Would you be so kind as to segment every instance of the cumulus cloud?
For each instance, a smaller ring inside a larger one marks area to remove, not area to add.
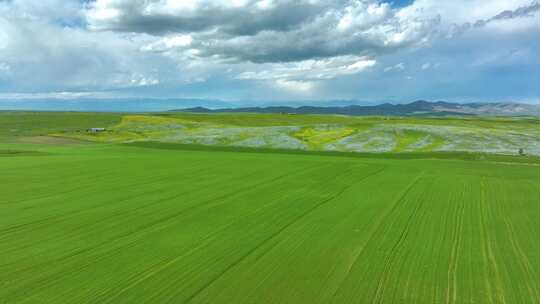
[[[90,28],[94,30],[105,30],[144,33],[156,36],[169,36],[173,33],[182,35],[176,37],[190,37],[189,43],[171,44],[168,37],[156,44],[146,45],[145,50],[161,50],[174,48],[196,50],[199,57],[216,57],[235,62],[249,61],[257,63],[280,62],[289,62],[349,55],[362,56],[374,55],[425,42],[430,30],[438,21],[437,17],[431,17],[408,19],[398,17],[398,10],[394,9],[387,3],[374,0],[324,1],[320,0],[244,1],[211,1],[207,0],[189,1],[96,0],[86,13]]]
[[[217,29],[221,32],[232,35],[252,35],[264,30],[271,30],[284,31],[296,26],[323,12],[331,6],[323,1],[304,0],[296,1],[289,0],[285,1],[262,0],[264,1],[242,0],[185,0],[181,1],[175,0],[154,1],[136,0],[98,0],[91,4],[87,14],[89,26],[94,30],[108,30],[158,34],[185,32],[197,32]]]
[[[466,78],[470,82],[499,75],[488,69],[515,66],[537,72],[540,46],[534,39],[540,34],[540,2],[536,0],[451,0],[416,0],[401,8],[386,0],[43,0],[0,0],[0,92],[60,92],[128,90],[153,94],[183,94],[192,88],[219,98],[223,92],[255,92],[246,95],[255,99],[260,92],[323,92],[326,88],[329,98],[339,98],[343,92],[350,92],[351,98],[367,94],[389,94],[389,84],[398,92],[411,93],[421,81],[431,83],[440,91],[440,83],[454,83]],[[399,87],[406,71],[416,85]],[[480,86],[463,85],[463,91]],[[533,77],[522,77],[525,83],[532,82]],[[427,92],[428,84],[421,91]]]
[[[238,79],[273,80],[281,79],[298,81],[313,80],[321,80],[332,79],[340,76],[354,74],[362,71],[376,64],[376,60],[369,59],[364,57],[346,56],[341,56],[328,59],[312,60],[308,60],[285,64],[274,64],[268,65],[268,69],[258,72],[245,72],[238,75]]]
[[[356,74],[376,65],[376,60],[370,59],[365,57],[347,56],[336,57],[316,60],[307,60],[291,63],[281,63],[265,64],[262,71],[248,71],[237,75],[237,79],[245,80],[272,81],[282,87],[295,90],[304,91],[310,91],[316,87],[318,81],[328,80],[343,76]]]
[[[176,35],[168,37],[158,40],[142,47],[141,50],[143,51],[158,52],[162,52],[169,51],[176,48],[182,48],[190,46],[193,40],[190,35]]]
[[[156,73],[150,65],[149,57],[139,51],[142,41],[146,41],[144,37],[124,37],[112,32],[89,32],[84,26],[84,16],[80,2],[53,0],[45,1],[15,0],[17,1],[0,2],[0,75],[4,75],[0,90],[29,91],[72,90],[97,90],[157,85],[159,82]],[[158,56],[151,59],[155,64],[163,61]]]

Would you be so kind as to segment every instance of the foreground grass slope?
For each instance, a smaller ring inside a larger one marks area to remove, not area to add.
[[[179,146],[148,143],[144,145],[114,145],[52,146],[21,144],[3,146],[26,150],[35,149],[35,153],[6,153],[0,160],[2,193],[0,203],[0,303],[510,303],[540,303],[540,243],[536,242],[540,229],[540,166],[505,162],[426,159],[357,158],[319,155],[186,150]]]

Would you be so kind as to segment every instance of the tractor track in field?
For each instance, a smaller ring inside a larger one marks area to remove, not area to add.
[[[385,286],[388,279],[389,273],[392,267],[395,256],[400,248],[407,238],[409,234],[410,230],[415,219],[425,203],[424,200],[420,200],[420,202],[416,204],[410,215],[408,217],[406,221],[405,226],[401,232],[398,238],[394,243],[385,258],[382,272],[378,280],[377,287],[373,298],[372,303],[382,303],[384,296]],[[422,178],[420,176],[417,181],[418,181]],[[413,187],[409,188],[412,190]],[[404,196],[402,199],[406,198]]]
[[[23,224],[8,227],[0,230],[0,236],[4,233],[19,229],[27,226],[31,226],[37,224],[43,223],[47,225],[52,223],[50,221],[67,218],[67,216],[71,216],[89,212],[109,205],[112,201],[107,201],[102,203],[83,210],[82,209],[64,213],[60,215],[55,215],[40,219],[32,222],[28,222]],[[165,176],[149,181],[136,182],[134,183],[125,185],[111,189],[107,189],[106,191],[111,191],[145,185],[150,185],[159,183],[170,179],[176,176]],[[122,202],[127,201],[134,197],[159,191],[157,190],[153,190],[151,191],[145,192],[132,195],[126,198],[119,200],[113,200],[116,202]],[[207,170],[211,173],[211,167]]]
[[[84,210],[76,210],[71,212],[67,212],[60,215],[55,215],[47,217],[34,221],[8,227],[0,230],[0,241],[2,235],[5,235],[10,232],[17,232],[17,230],[30,226],[42,224],[44,225],[55,224],[61,222],[61,220],[69,218],[69,216],[73,216],[100,208],[109,205],[112,201],[107,201],[103,203]],[[131,199],[140,195],[144,195],[153,193],[159,191],[159,189],[157,190],[147,191],[145,192],[134,194],[119,200],[113,200],[116,202],[122,202],[127,201]],[[141,185],[146,185],[158,183],[168,178],[161,178],[148,183],[137,183],[123,187],[121,188],[126,188]],[[38,229],[42,227],[40,226],[36,227],[33,229]]]
[[[538,282],[538,277],[527,254],[519,242],[518,233],[516,233],[515,228],[513,222],[509,219],[507,211],[504,204],[501,204],[501,217],[503,220],[505,225],[507,238],[511,245],[512,250],[518,261],[523,273],[528,279],[524,283],[529,293],[531,302],[534,303],[540,303],[540,293],[537,285],[531,282]]]
[[[110,243],[112,243],[124,238],[130,237],[132,235],[137,234],[146,229],[151,228],[155,225],[165,222],[175,217],[190,211],[191,209],[195,209],[203,206],[205,204],[201,204],[187,208],[182,210],[176,214],[165,218],[166,219],[160,219],[146,225],[140,229],[136,231],[124,234],[100,243],[90,248],[83,249],[77,252],[53,261],[49,261],[43,264],[48,264],[51,262],[55,262],[57,263],[76,256],[84,253],[89,251],[96,250],[96,248],[104,247]],[[287,174],[284,174],[268,181],[259,182],[254,185],[247,186],[239,190],[212,199],[208,201],[209,204],[214,201],[220,200],[230,195],[235,195],[256,188],[269,182],[273,182],[287,176]],[[135,209],[141,209],[153,205],[172,200],[190,192],[189,190],[184,192],[180,193],[158,200],[137,208]],[[251,173],[243,177],[255,176],[257,172]],[[161,191],[159,189],[151,192]],[[129,201],[129,198],[124,200]],[[147,233],[153,232],[153,230],[149,232]]]
[[[446,304],[456,303],[457,299],[457,272],[458,266],[459,256],[462,240],[463,224],[465,212],[465,204],[459,196],[457,202],[454,203],[459,205],[455,208],[455,212],[454,216],[455,220],[453,232],[452,244],[448,269],[447,274],[447,279]]]
[[[54,262],[58,263],[75,257],[90,251],[95,251],[111,243],[116,243],[123,239],[127,239],[134,235],[143,233],[147,234],[159,231],[159,229],[164,229],[168,226],[157,228],[155,227],[189,211],[185,209],[166,218],[154,221],[146,225],[139,230],[127,233],[121,235],[105,241],[97,245],[90,248],[82,249],[72,254],[63,257],[62,259],[56,260]],[[71,272],[80,272],[94,263],[100,260],[108,257],[118,251],[124,249],[134,246],[138,243],[138,239],[135,239],[109,250],[105,250],[99,257],[87,261],[75,269],[72,269]],[[61,276],[65,276],[65,273],[61,275],[57,274],[55,280],[50,276],[45,277],[33,282],[42,288],[52,284],[57,280],[61,280]],[[226,194],[219,197],[209,200],[205,205],[217,200],[225,198]],[[230,192],[230,196],[236,195],[238,191]],[[187,209],[195,209],[201,205],[197,205]],[[249,187],[245,187],[244,191],[253,189]],[[219,233],[219,230],[215,230],[215,234]],[[268,181],[257,183],[259,184],[263,184]],[[279,176],[284,177],[285,175]]]
[[[82,189],[88,189],[88,185],[83,184],[82,186],[78,187],[62,192],[56,192],[49,195],[44,195],[37,197],[33,197],[28,199],[9,202],[4,202],[0,204],[1,205],[5,204],[5,205],[17,203],[17,204],[50,199],[54,197],[71,193],[76,192]],[[113,170],[104,174],[101,171],[100,174],[91,175],[89,177],[85,175],[81,180],[89,180],[96,181],[96,178],[112,176],[109,174],[115,172],[118,170]],[[119,190],[119,189],[137,186],[144,185],[148,182],[141,182],[137,181],[130,184],[124,185],[107,189],[107,191]],[[156,174],[150,177],[151,178],[159,177],[155,182],[161,181],[167,178],[161,174]],[[193,169],[197,167],[198,163],[189,167],[190,169],[193,168]],[[177,175],[173,175],[168,177],[169,178],[177,177]],[[208,171],[212,169],[211,167],[205,169]],[[73,176],[69,176],[70,180]],[[99,189],[100,191],[104,191],[103,189]],[[47,187],[51,189],[51,186]],[[97,188],[92,190],[98,190]],[[147,178],[149,176],[144,176]]]
[[[338,294],[342,287],[349,277],[357,262],[359,258],[362,254],[367,246],[367,244],[372,243],[376,237],[376,233],[379,229],[384,221],[396,210],[399,204],[403,199],[420,180],[424,173],[422,173],[414,179],[406,188],[396,201],[392,205],[392,206],[388,212],[381,217],[379,219],[372,230],[368,239],[365,244],[360,251],[356,254],[345,275],[336,289],[330,298],[330,302],[332,302]]]
[[[197,250],[206,246],[221,232],[225,229],[234,225],[237,224],[237,220],[229,223],[216,229],[201,239],[200,244],[192,248],[187,252],[170,260],[167,263],[153,267],[142,272],[148,272],[142,277],[137,277],[141,275],[141,274],[132,277],[137,279],[136,280],[124,288],[119,291],[111,300],[119,296],[119,295],[141,283],[143,281],[155,275],[159,272],[167,268],[172,265],[176,262],[185,257],[191,254]],[[275,203],[266,205],[250,212],[250,214],[254,214],[265,208],[279,203]],[[297,175],[306,174],[306,171],[310,171],[316,169],[315,167],[309,168],[301,172],[298,172],[292,175]],[[260,184],[265,184],[269,182],[265,182]],[[285,175],[290,176],[290,173]]]
[[[351,188],[355,185],[385,170],[383,168],[373,173],[371,173],[363,177],[358,181],[342,188],[342,189],[332,196],[326,199],[315,205],[299,216],[292,221],[288,223],[281,228],[277,231],[265,239],[228,266],[214,278],[200,288],[187,298],[185,302],[186,304],[189,303],[205,290],[229,271],[240,263],[244,260],[254,252],[279,235],[287,229],[304,218],[306,217],[317,209],[342,195],[346,191]]]
[[[52,216],[31,222],[26,223],[15,226],[11,226],[0,230],[0,235],[11,230],[20,228],[24,226],[28,226],[41,223],[49,225],[51,220],[60,219],[66,218],[66,215],[75,215],[101,208],[110,204],[110,200],[103,203],[90,207],[83,210],[77,210],[59,215]],[[182,175],[171,176],[164,176],[149,182],[148,181],[138,182],[110,189],[107,189],[107,191],[111,191],[116,190],[138,186],[149,185],[162,182]],[[127,198],[115,201],[119,202],[123,202],[128,200],[134,197],[141,195],[141,193],[135,194]],[[204,171],[199,171],[199,173],[212,172],[213,168],[209,167]],[[253,172],[242,177],[254,176],[258,174],[257,172]],[[148,194],[153,193],[158,191],[153,191],[142,193],[143,194]],[[203,180],[206,179],[202,177],[198,180]],[[148,206],[152,205],[152,203],[145,205]]]
[[[485,178],[483,177],[480,181],[480,187],[479,216],[481,225],[480,230],[482,235],[483,247],[482,245],[484,259],[487,263],[487,272],[489,276],[491,273],[490,268],[492,269],[494,285],[495,290],[492,289],[491,277],[486,278],[485,282],[490,302],[493,303],[507,303],[505,297],[502,279],[492,245],[493,241],[490,234],[487,220],[490,214],[488,203],[486,200],[486,189]]]
[[[118,217],[125,217],[127,212],[128,213],[141,210],[157,204],[173,200],[179,197],[188,193],[193,193],[189,189],[180,193],[176,193],[173,195],[153,201],[147,204],[143,204],[139,207],[130,209],[126,212],[116,212],[116,214],[101,218],[97,221],[92,222],[93,225],[97,225],[102,222],[106,222],[111,219]],[[126,202],[135,197],[142,195],[146,195],[156,193],[164,190],[162,189],[158,189],[146,192],[135,195],[116,201],[117,203]],[[90,248],[82,250],[83,252],[75,253],[71,255],[60,258],[51,262],[60,262],[66,258],[73,257],[77,255],[91,250]],[[120,236],[103,242],[98,244],[94,247],[92,249],[106,245],[117,240],[124,236]],[[86,226],[82,226],[78,229],[72,230],[70,232],[75,232],[79,230],[88,229]],[[97,206],[91,209],[96,209],[108,204],[108,202],[101,205]],[[19,247],[17,248],[13,248],[13,251],[25,249],[24,247]],[[256,173],[252,173],[242,177],[248,177]],[[8,264],[0,265],[0,267],[10,266]],[[42,264],[44,265],[50,263],[51,261],[46,262]],[[47,239],[48,242],[55,239]],[[41,266],[39,264],[33,267]],[[67,236],[64,233],[63,237]],[[28,247],[32,245],[28,245]]]
[[[83,249],[75,254],[71,254],[58,262],[62,261],[99,248],[104,247],[109,244],[118,242],[119,240],[128,238],[134,235],[144,233],[145,234],[153,233],[168,227],[170,225],[163,226],[165,222],[169,222],[176,217],[201,208],[208,206],[217,201],[220,201],[228,197],[235,196],[242,193],[253,190],[266,184],[275,182],[286,177],[290,177],[292,174],[286,173],[273,178],[256,183],[227,193],[198,204],[182,210],[164,218],[154,221],[135,231],[124,234],[103,242],[91,248]],[[102,253],[102,258],[105,258],[111,254],[118,251],[134,245],[138,242],[138,240],[134,240]],[[301,175],[313,170],[321,169],[319,165],[307,168],[292,175]],[[76,271],[81,271],[96,261],[95,259],[79,267]],[[52,280],[48,277],[42,279],[50,284]],[[324,165],[321,167],[331,167],[331,165]],[[219,229],[215,232],[217,233],[222,230]],[[256,173],[248,174],[249,175],[255,175]],[[168,200],[175,199],[173,198],[169,198]]]
[[[68,190],[60,192],[57,192],[50,194],[33,197],[29,199],[12,201],[2,202],[1,201],[0,206],[4,206],[14,204],[18,204],[25,203],[38,200],[47,199],[57,196],[59,196],[71,193],[76,192],[82,189],[88,189],[88,185],[81,183],[83,185],[76,187],[72,188]],[[100,172],[100,174],[96,174],[89,177],[80,178],[79,181],[92,180],[96,180],[96,178],[99,178],[108,176],[108,173],[106,173]],[[44,188],[41,188],[37,190],[41,190]],[[31,189],[34,191],[37,189]],[[49,188],[50,190],[50,187],[46,187]]]
[[[508,235],[508,238],[510,241],[512,249],[518,260],[523,272],[527,277],[525,284],[530,295],[532,303],[540,303],[540,293],[537,286],[533,282],[538,282],[536,274],[528,257],[525,253],[517,240],[517,235],[511,222],[505,216],[504,220]]]

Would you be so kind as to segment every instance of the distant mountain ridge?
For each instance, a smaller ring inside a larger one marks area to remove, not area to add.
[[[220,108],[231,107],[235,105],[223,101],[210,99],[198,99],[176,98],[166,99],[144,98],[85,98],[63,99],[53,98],[31,99],[4,99],[0,98],[0,110],[47,111],[67,111],[90,112],[158,112],[187,107],[195,107],[201,105],[213,108]]]
[[[517,116],[540,115],[540,105],[536,105],[515,103],[468,103],[464,104],[441,101],[433,102],[423,100],[419,100],[406,104],[393,104],[387,103],[376,105],[363,106],[357,105],[320,107],[322,106],[304,106],[296,107],[280,106],[258,107],[225,108],[217,109],[210,109],[203,107],[196,107],[177,110],[172,111],[198,113],[276,113],[299,114],[330,114],[359,116],[376,115],[405,116],[425,115],[432,116],[469,115],[508,116]]]

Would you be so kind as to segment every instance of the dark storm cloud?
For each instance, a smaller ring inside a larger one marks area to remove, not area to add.
[[[373,56],[422,41],[438,21],[437,17],[411,20],[403,20],[396,16],[396,11],[387,3],[373,0],[323,1],[310,0],[298,1],[287,0],[275,1],[268,0],[258,1],[204,1],[185,2],[181,4],[171,1],[113,1],[101,0],[93,4],[87,14],[90,28],[97,30],[103,30],[144,33],[156,36],[166,37],[175,34],[190,35],[191,44],[173,45],[156,47],[148,46],[145,50],[161,52],[173,49],[195,49],[198,57],[215,57],[230,61],[246,61],[258,63],[273,62],[289,62],[346,55]]]
[[[390,49],[390,47],[385,46],[383,41],[367,37],[363,38],[335,37],[328,39],[331,33],[314,33],[309,30],[282,33],[270,32],[265,32],[255,36],[227,39],[218,39],[207,41],[196,41],[191,45],[200,51],[198,56],[205,57],[218,56],[226,60],[239,61],[248,61],[256,63],[275,62],[292,62],[306,60],[314,58],[325,58],[345,55],[372,56],[379,54]]]
[[[161,5],[159,1],[148,1],[136,0],[134,1],[118,1],[106,7],[116,10],[119,14],[113,18],[101,18],[95,15],[90,15],[90,26],[96,30],[106,30],[145,33],[156,35],[171,33],[178,33],[197,32],[215,29],[224,34],[235,35],[254,35],[263,30],[286,31],[315,17],[331,7],[329,3],[315,3],[311,1],[279,1],[271,7],[265,8],[252,1],[243,6],[225,5],[208,1],[191,9],[186,5],[186,9],[174,11],[166,5]],[[99,14],[100,6],[94,5],[95,11]]]

